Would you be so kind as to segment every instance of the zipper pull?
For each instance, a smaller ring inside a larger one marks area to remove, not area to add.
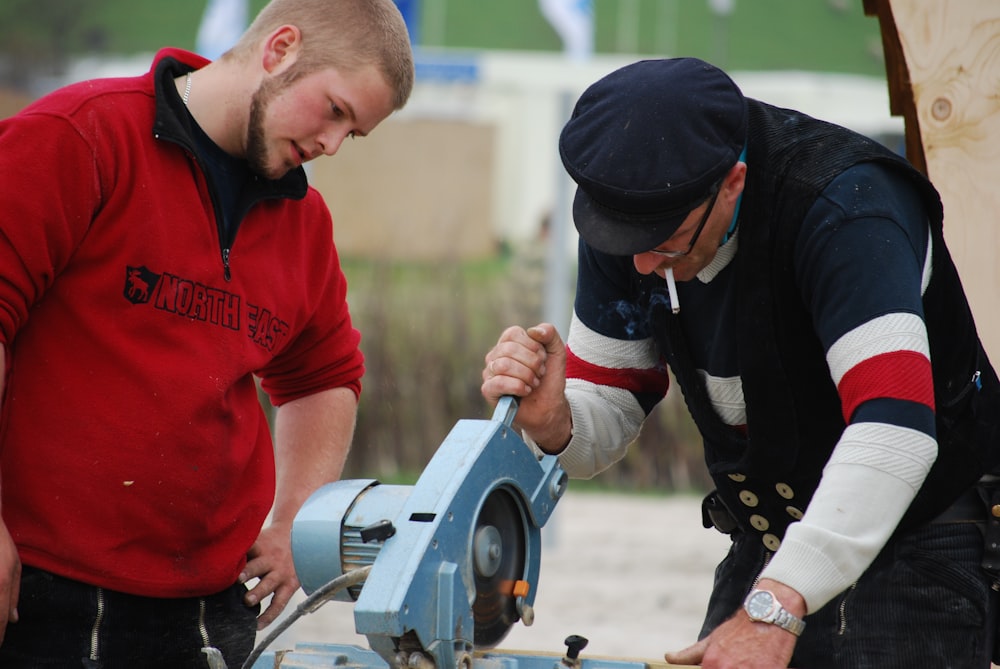
[[[219,649],[209,646],[201,648],[201,652],[207,656],[207,663],[210,669],[228,669],[223,654]]]
[[[224,277],[227,282],[231,281],[230,254],[230,249],[226,248],[222,250],[222,257],[224,269]]]
[[[207,606],[204,598],[199,598],[198,630],[202,638],[203,646],[200,651],[206,655],[206,659],[209,669],[228,669],[222,652],[217,648],[213,647],[210,643],[208,632],[206,625],[206,610]]]

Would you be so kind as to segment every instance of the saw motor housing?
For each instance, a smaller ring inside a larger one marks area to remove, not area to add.
[[[354,602],[355,627],[390,667],[470,668],[474,649],[495,647],[519,619],[530,626],[541,558],[541,531],[566,489],[568,478],[555,456],[538,456],[510,426],[518,404],[514,398],[502,398],[491,420],[462,420],[456,424],[413,486],[385,485],[373,479],[338,481],[318,489],[303,506],[292,525],[292,549],[296,570],[304,591],[309,594],[341,575],[370,565],[371,571],[360,585],[340,591],[334,598]]]

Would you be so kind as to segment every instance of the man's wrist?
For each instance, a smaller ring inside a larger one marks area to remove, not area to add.
[[[569,406],[566,402],[558,410],[551,413],[555,418],[544,428],[537,430],[526,430],[540,450],[549,455],[558,455],[566,449],[572,439],[573,431],[572,414]]]

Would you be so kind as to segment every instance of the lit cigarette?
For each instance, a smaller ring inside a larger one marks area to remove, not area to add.
[[[668,289],[672,312],[675,314],[679,313],[680,309],[678,297],[672,267],[666,269],[665,273],[665,277]]]

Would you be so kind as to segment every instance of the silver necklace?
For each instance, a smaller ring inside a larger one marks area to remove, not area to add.
[[[192,86],[192,75],[190,71],[186,75],[186,80],[184,92],[182,98],[182,100],[185,106],[188,106],[188,102]]]

